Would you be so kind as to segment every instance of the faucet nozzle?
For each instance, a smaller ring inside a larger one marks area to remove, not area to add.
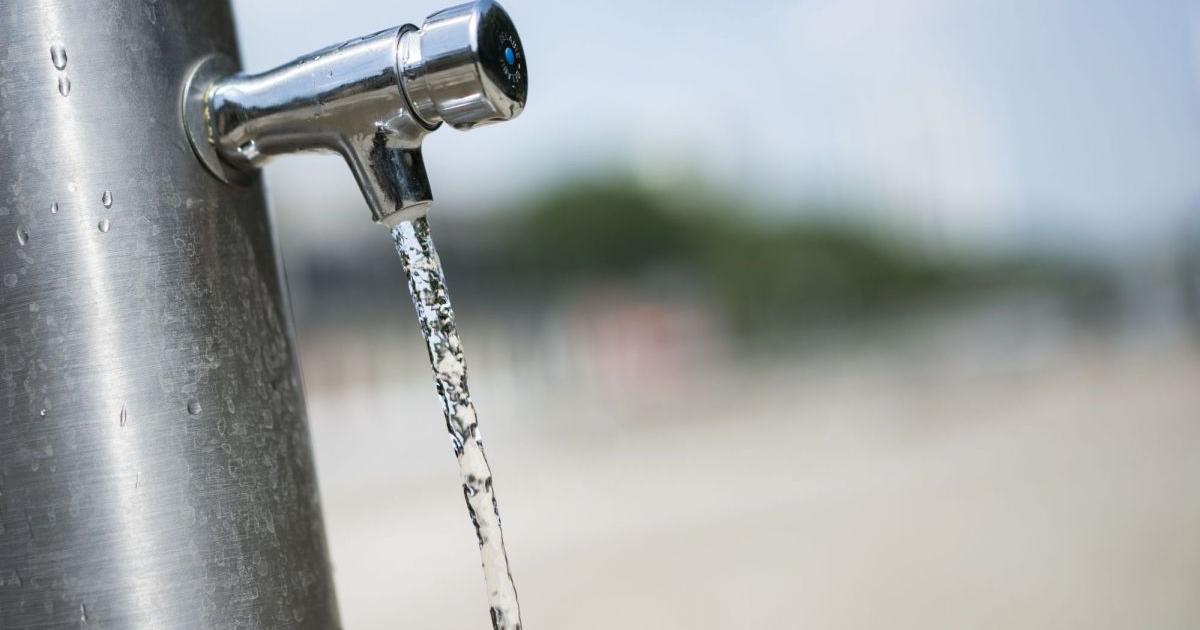
[[[443,121],[458,129],[469,129],[479,125],[503,121],[516,117],[524,107],[528,86],[524,52],[512,21],[504,10],[495,2],[479,2],[446,9],[429,16],[419,30],[406,33],[401,37],[400,56],[404,89],[419,118],[431,125]]]

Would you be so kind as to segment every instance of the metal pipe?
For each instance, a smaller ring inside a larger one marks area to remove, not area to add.
[[[223,184],[198,165],[180,127],[180,95],[187,74],[205,57],[238,58],[228,3],[216,0],[11,0],[0,4],[0,296],[0,628],[339,628],[288,312],[262,192],[254,177],[235,187]]]

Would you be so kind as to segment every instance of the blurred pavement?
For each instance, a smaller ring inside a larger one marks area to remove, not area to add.
[[[527,628],[593,629],[826,628],[1200,628],[1200,457],[1200,362],[1187,339],[1157,339],[1122,345],[1085,337],[1053,345],[1021,329],[999,337],[972,320],[909,330],[902,341],[832,345],[840,352],[688,366],[690,388],[656,399],[603,406],[581,394],[579,384],[517,396],[505,384],[498,365],[474,366],[474,383]],[[415,334],[376,342],[397,355],[390,385],[320,389],[320,375],[309,374],[310,410],[343,618],[348,628],[481,628],[487,625],[482,579],[447,440]],[[468,355],[487,365],[487,335],[466,327]]]

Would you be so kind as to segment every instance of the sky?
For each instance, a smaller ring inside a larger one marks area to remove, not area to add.
[[[848,201],[870,220],[925,239],[988,243],[1038,243],[1100,249],[1145,249],[1169,239],[1200,206],[1200,5],[1192,0],[817,0],[736,2],[506,0],[525,46],[531,74],[530,97],[524,114],[514,121],[465,133],[444,129],[425,140],[425,157],[438,205],[460,212],[492,212],[569,179],[626,174],[652,187],[700,182],[767,214],[796,213],[808,200]],[[374,0],[234,0],[245,65],[255,71],[273,67],[305,52],[393,24],[419,21],[441,4]],[[351,230],[368,216],[330,216],[356,190],[349,173],[333,156],[280,159],[267,168],[275,206],[306,218],[300,239]]]

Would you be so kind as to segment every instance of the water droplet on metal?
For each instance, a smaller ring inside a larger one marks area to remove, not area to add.
[[[76,183],[73,181],[69,182],[67,187],[69,192],[73,193],[77,191],[78,188]]]
[[[16,236],[19,244],[23,246],[27,244],[29,238],[28,231],[22,226],[18,226],[16,230]]]
[[[57,214],[59,211],[59,205],[56,201],[50,205],[50,210],[52,214]]]
[[[63,97],[67,97],[71,90],[71,82],[68,76],[64,75],[59,76],[58,83],[58,91]]]
[[[12,273],[9,273],[4,276],[3,281],[5,286],[10,288],[16,286],[18,279],[16,275]]]
[[[102,193],[101,200],[102,205],[106,208],[111,208],[113,203],[112,194],[110,190],[106,190]]]
[[[55,42],[50,49],[51,59],[53,64],[56,69],[61,70],[65,69],[68,60],[65,48],[62,44]]]
[[[47,409],[44,408],[40,410],[39,415],[39,416],[43,418],[47,417],[48,413]]]
[[[123,403],[119,416],[119,427],[125,427],[127,423],[127,407],[125,403]]]
[[[80,622],[86,624],[88,621],[88,617],[85,605],[81,603],[80,606]]]
[[[197,415],[201,413],[202,409],[201,404],[195,400],[190,400],[187,405],[187,410],[190,415]]]
[[[109,231],[110,225],[110,221],[107,219],[102,219],[98,224],[98,228],[100,232],[105,233]]]

